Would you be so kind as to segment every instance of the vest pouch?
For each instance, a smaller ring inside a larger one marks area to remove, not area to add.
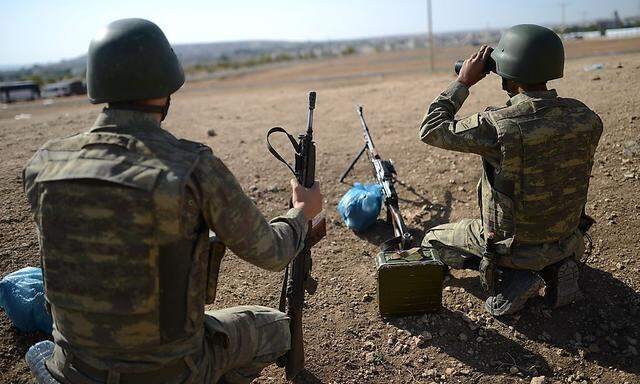
[[[510,197],[494,188],[489,182],[485,173],[483,173],[482,184],[480,190],[482,217],[484,232],[488,233],[492,232],[496,235],[498,240],[502,240],[512,238],[515,232],[514,219],[514,205],[513,201]]]
[[[428,247],[417,247],[408,250],[400,251],[384,251],[379,253],[376,258],[377,274],[377,292],[379,309],[382,317],[395,316],[401,316],[438,311],[442,305],[442,288],[444,276],[444,265],[440,260],[438,249]]]
[[[129,165],[121,172],[113,172],[119,166],[113,162],[93,159],[78,159],[72,162],[62,162],[46,167],[36,180],[42,190],[40,203],[43,259],[48,300],[55,306],[98,313],[129,314],[148,312],[153,309],[157,294],[157,251],[154,246],[153,231],[153,202],[151,190],[161,170]],[[75,184],[68,180],[79,180]]]
[[[154,345],[160,342],[157,307],[160,297],[158,272],[159,254],[154,228],[155,216],[153,189],[162,170],[125,162],[126,158],[104,160],[75,157],[67,161],[50,161],[36,179],[40,192],[39,213],[42,257],[46,294],[51,306],[57,329],[73,344],[119,348],[132,344]]]

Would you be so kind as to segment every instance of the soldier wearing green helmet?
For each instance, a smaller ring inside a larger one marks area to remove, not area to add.
[[[97,34],[89,47],[87,77],[90,102],[107,104],[89,131],[48,142],[36,152],[23,171],[24,188],[38,228],[47,302],[52,313],[55,348],[46,365],[48,372],[61,383],[97,384],[156,383],[247,383],[290,348],[289,318],[282,312],[261,306],[242,306],[204,312],[205,302],[211,303],[216,280],[221,255],[211,251],[210,230],[237,256],[257,266],[274,271],[282,270],[303,248],[309,221],[322,210],[322,198],[317,183],[309,190],[292,181],[292,209],[268,222],[219,158],[206,145],[174,137],[160,125],[169,110],[169,97],[185,83],[184,71],[165,36],[158,26],[144,19],[124,19],[113,22]]]
[[[484,308],[494,316],[509,315],[518,311],[545,286],[545,300],[552,307],[559,307],[580,299],[578,261],[585,251],[583,237],[593,221],[584,213],[594,154],[603,129],[599,116],[578,100],[558,96],[555,90],[546,88],[548,81],[563,77],[564,51],[561,39],[551,30],[541,26],[525,24],[512,27],[505,31],[495,49],[484,46],[464,62],[457,78],[430,106],[420,126],[420,139],[427,144],[449,150],[479,154],[482,159],[482,176],[478,185],[479,218],[436,226],[426,233],[423,244],[440,248],[445,263],[451,268],[479,270],[482,284],[490,293]],[[510,97],[505,106],[493,107],[459,120],[455,115],[469,95],[469,89],[485,76],[495,60],[495,72],[502,77],[502,87]]]

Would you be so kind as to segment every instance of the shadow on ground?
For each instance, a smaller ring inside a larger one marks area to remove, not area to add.
[[[398,318],[390,319],[390,323],[409,332],[414,336],[424,335],[427,330],[429,334],[425,342],[427,346],[433,346],[450,356],[479,372],[483,375],[490,375],[503,373],[513,367],[517,367],[519,371],[529,376],[544,374],[549,375],[552,371],[544,357],[526,348],[522,345],[502,335],[494,329],[478,325],[470,329],[468,320],[462,312],[443,308],[439,313],[417,318]],[[482,334],[482,342],[476,342],[476,333]]]
[[[527,338],[560,349],[563,354],[593,362],[603,367],[612,367],[625,372],[635,374],[640,373],[640,359],[638,351],[640,347],[640,327],[637,322],[640,311],[640,295],[630,287],[607,272],[583,264],[581,271],[581,286],[586,299],[565,307],[553,310],[548,308],[541,298],[530,300],[527,307],[519,314],[499,319],[499,321],[521,333]],[[488,297],[481,287],[477,277],[450,280],[449,285],[463,288],[468,292],[483,300]]]

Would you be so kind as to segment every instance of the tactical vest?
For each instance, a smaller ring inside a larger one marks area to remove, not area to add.
[[[64,347],[67,358],[74,354],[99,368],[127,371],[127,361],[137,361],[137,369],[154,369],[166,362],[200,353],[203,346],[204,296],[208,241],[208,230],[204,223],[190,222],[186,213],[198,218],[196,205],[186,186],[203,146],[179,140],[157,127],[151,127],[149,132],[136,131],[135,137],[126,133],[88,132],[46,144],[43,150],[44,164],[35,181],[38,191],[36,219],[39,225],[46,295],[52,311],[56,343]]]
[[[480,182],[479,195],[484,233],[492,232],[508,246],[549,243],[561,240],[573,234],[578,225],[581,213],[586,202],[594,151],[601,133],[601,123],[596,114],[576,100],[559,98],[533,98],[522,95],[520,101],[513,105],[487,112],[497,129],[498,141],[501,145],[502,161],[497,169],[484,160],[484,171]]]

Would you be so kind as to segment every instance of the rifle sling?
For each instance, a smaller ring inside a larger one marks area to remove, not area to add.
[[[293,136],[287,132],[284,128],[280,127],[272,127],[267,133],[267,147],[270,153],[278,160],[287,166],[294,175],[295,176],[296,174],[294,170],[288,162],[274,149],[269,140],[269,136],[274,133],[280,132],[285,134],[288,138],[293,146],[296,153],[300,153],[300,147]]]

